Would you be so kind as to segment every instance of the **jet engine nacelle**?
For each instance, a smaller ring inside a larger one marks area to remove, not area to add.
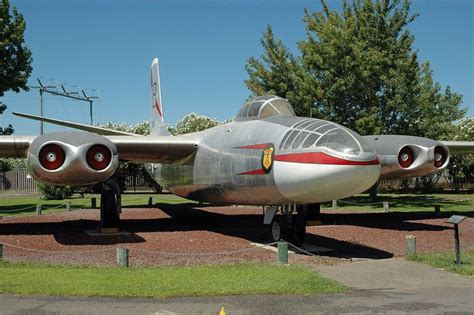
[[[425,138],[409,136],[366,136],[364,137],[371,146],[375,149],[379,156],[379,160],[381,164],[381,174],[380,179],[389,179],[408,178],[428,175],[439,171],[443,169],[448,165],[450,157],[448,148],[440,142]]]
[[[41,136],[35,139],[31,144],[28,150],[28,167],[31,175],[37,180],[44,183],[60,185],[66,185],[83,186],[95,184],[104,181],[114,174],[118,165],[118,156],[116,147],[111,141],[104,137],[92,133],[84,132],[57,132]]]

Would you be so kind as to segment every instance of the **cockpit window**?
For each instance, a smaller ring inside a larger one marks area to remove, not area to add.
[[[286,116],[295,116],[294,110],[290,104],[286,100],[276,96],[272,95],[265,95],[253,99],[245,103],[237,115],[236,120],[262,119],[270,117],[279,115]]]
[[[324,135],[317,141],[316,146],[323,146],[336,151],[349,154],[358,155],[360,151],[360,148],[358,144],[350,134],[346,130],[342,129],[334,129],[329,131]]]
[[[358,134],[340,125],[327,121],[309,118],[307,119],[303,119],[291,126],[283,138],[279,146],[280,149],[286,150],[290,148],[292,149],[318,147],[325,148],[347,154],[358,155],[363,151],[368,153],[373,151]]]

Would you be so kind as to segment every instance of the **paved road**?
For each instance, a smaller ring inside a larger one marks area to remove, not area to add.
[[[375,312],[394,313],[423,313],[428,314],[460,312],[474,314],[474,279],[449,273],[423,265],[398,259],[377,261],[365,261],[341,264],[334,266],[317,266],[316,269],[326,276],[337,280],[353,288],[349,293],[330,295],[317,295],[304,297],[284,296],[247,296],[200,298],[144,299],[84,298],[40,297],[21,297],[5,295],[0,296],[0,314],[132,314],[218,314],[223,305],[228,314],[304,314],[327,313],[371,313]]]

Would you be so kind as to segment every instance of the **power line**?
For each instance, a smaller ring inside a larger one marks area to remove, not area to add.
[[[87,89],[78,89],[78,91],[68,91],[65,86],[65,85],[61,83],[59,85],[60,89],[59,91],[58,86],[54,85],[45,85],[38,77],[37,79],[39,86],[31,86],[31,88],[39,89],[40,95],[40,116],[43,117],[44,110],[43,112],[44,105],[43,94],[48,93],[55,96],[60,96],[65,97],[76,100],[88,102],[90,111],[90,124],[93,125],[93,104],[94,100],[100,98],[97,96],[93,96],[88,94]],[[40,128],[40,134],[43,135],[44,131],[43,121],[41,121]]]

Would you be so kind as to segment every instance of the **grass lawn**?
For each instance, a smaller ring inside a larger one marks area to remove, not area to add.
[[[434,211],[434,205],[441,205],[441,212],[448,212],[452,211],[461,212],[474,212],[474,194],[431,194],[427,195],[415,194],[379,194],[377,204],[372,204],[373,203],[367,194],[361,194],[338,201],[338,209],[350,211],[383,211],[383,207],[382,202],[389,202],[389,207],[391,212],[419,212]],[[323,209],[332,209],[332,203],[324,203],[322,206]]]
[[[42,213],[49,213],[65,211],[66,206],[66,202],[70,201],[72,210],[73,209],[91,208],[91,198],[96,198],[96,204],[98,208],[100,205],[100,194],[86,194],[84,198],[77,194],[76,194],[71,198],[63,200],[43,200],[39,194],[23,195],[8,195],[0,194],[0,215],[4,216],[15,215],[33,214],[36,213],[36,204],[42,204]],[[148,198],[153,196],[153,204],[162,203],[175,204],[193,202],[186,199],[170,194],[124,194],[122,197],[122,206],[125,207],[144,206],[148,204]],[[14,211],[26,208],[28,209],[18,211]]]
[[[338,201],[338,210],[345,211],[364,211],[383,212],[382,202],[389,202],[390,212],[434,212],[434,205],[441,205],[441,212],[464,212],[467,216],[474,212],[474,194],[436,194],[428,195],[406,194],[379,194],[379,201],[374,205],[367,194],[361,194],[353,197]],[[42,200],[40,195],[8,195],[0,194],[0,216],[34,214],[36,204],[42,204],[42,213],[48,213],[64,211],[66,202],[70,201],[73,209],[90,208],[91,202],[91,198],[95,197],[97,200],[97,206],[100,206],[100,195],[88,194],[83,198],[76,194],[72,199],[60,200]],[[154,204],[161,203],[174,204],[195,202],[170,194],[124,194],[122,197],[122,207],[140,207],[148,205],[148,199],[151,195]],[[332,209],[331,203],[325,203],[321,205],[323,209]],[[20,209],[30,207],[22,211],[9,212],[7,211]]]
[[[462,264],[458,266],[454,263],[455,259],[455,252],[445,253],[440,253],[420,254],[410,257],[410,260],[421,262],[431,265],[431,266],[464,275],[474,276],[474,251],[461,252],[461,260]]]
[[[100,296],[123,297],[156,297],[160,298],[180,296],[206,296],[260,294],[279,294],[302,295],[321,293],[334,293],[346,291],[346,287],[334,281],[323,278],[317,273],[301,266],[290,266],[257,264],[225,265],[191,267],[130,268],[50,266],[41,265],[0,263],[0,293],[65,296]]]

